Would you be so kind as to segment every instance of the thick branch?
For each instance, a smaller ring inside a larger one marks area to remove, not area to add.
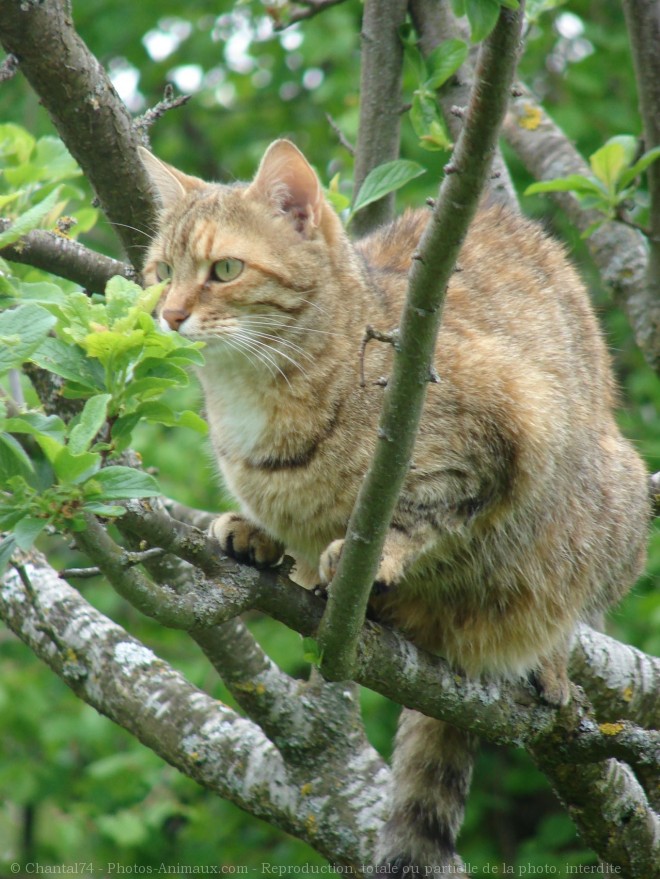
[[[410,11],[416,31],[419,36],[419,45],[424,56],[428,56],[443,40],[454,39],[470,40],[468,30],[454,15],[449,3],[439,3],[434,0],[410,0]],[[463,123],[463,114],[457,115],[455,108],[465,109],[468,105],[475,75],[473,62],[470,57],[449,81],[438,90],[438,98],[446,122],[454,140],[458,139]],[[516,193],[508,168],[498,146],[493,157],[490,176],[487,189],[489,199],[493,202],[504,204],[512,211],[518,211],[519,207]]]
[[[129,265],[90,250],[78,242],[54,233],[42,231],[32,231],[15,243],[0,250],[0,256],[7,260],[29,265],[75,282],[92,293],[103,293],[108,280],[115,275],[120,275],[131,280],[137,280],[137,272]],[[0,220],[0,231],[4,231],[10,224],[8,220]]]
[[[330,590],[327,612],[319,633],[325,674],[333,679],[351,678],[357,642],[372,585],[376,575],[384,539],[406,474],[425,397],[431,359],[440,320],[445,290],[488,173],[516,64],[522,13],[503,10],[492,34],[482,46],[476,84],[452,162],[457,172],[446,176],[441,188],[439,199],[421,243],[411,271],[408,296],[400,328],[400,343],[386,394],[375,456],[362,487],[347,529],[347,536],[338,571]]]
[[[533,753],[539,768],[545,773],[576,824],[584,841],[597,852],[602,861],[618,868],[624,876],[657,879],[660,875],[660,818],[650,809],[646,795],[630,769],[616,760],[611,760],[579,766],[573,764],[553,765]]]
[[[641,235],[623,224],[612,222],[603,225],[587,239],[587,245],[605,283],[610,286],[626,311],[638,345],[647,359],[656,369],[660,368],[660,304],[647,284],[649,263],[647,249]],[[520,86],[521,96],[512,103],[503,127],[506,139],[535,178],[539,180],[549,180],[572,174],[590,175],[590,169],[565,135],[533,99],[528,91]],[[553,197],[579,231],[584,231],[600,216],[593,211],[585,211],[572,193],[552,193]]]
[[[22,575],[12,568],[0,584],[0,617],[81,698],[122,726],[181,772],[254,815],[308,842],[335,863],[354,866],[360,876],[360,864],[367,863],[377,830],[383,819],[383,800],[387,771],[373,749],[361,738],[332,726],[345,744],[335,751],[328,749],[299,768],[288,763],[257,726],[194,687],[138,641],[88,604],[79,593],[63,582],[40,555],[24,561]]]
[[[360,90],[360,114],[354,173],[354,197],[356,197],[368,173],[379,165],[397,159],[399,154],[400,118],[403,48],[399,31],[406,18],[407,0],[366,0],[361,31],[362,51]],[[351,226],[357,235],[361,235],[394,218],[395,194],[391,193],[356,213]]]
[[[4,49],[19,59],[20,69],[35,90],[62,139],[89,179],[108,217],[127,250],[133,265],[140,267],[142,249],[153,215],[151,190],[144,167],[135,158],[138,141],[129,112],[118,96],[105,72],[75,31],[68,3],[64,0],[51,0],[47,3],[27,2],[23,0],[0,0],[0,41]],[[125,225],[127,216],[131,218],[131,225]]]
[[[406,705],[470,729],[493,741],[518,745],[535,742],[538,736],[548,734],[557,720],[556,712],[539,705],[529,689],[462,679],[444,660],[417,649],[399,635],[375,623],[367,622],[361,632],[355,680]],[[604,755],[624,756],[634,763],[647,763],[656,759],[658,743],[653,733],[645,736],[628,724],[613,732],[585,719],[585,710],[577,699],[575,716],[567,712],[560,722],[564,734],[568,729],[581,730],[582,739],[567,741],[555,749],[555,760],[599,760]],[[304,635],[314,635],[319,624],[323,608],[322,600],[291,582],[282,572],[263,572],[261,582],[254,580],[250,567],[238,566],[246,575],[244,589],[249,595],[243,601],[277,619]],[[225,563],[217,557],[215,542],[195,539],[195,530],[180,523],[172,523],[166,515],[152,511],[142,502],[130,501],[126,518],[128,527],[147,541],[179,554],[210,578],[214,578]],[[579,638],[579,651],[583,640],[592,646],[595,664],[608,672],[610,652],[619,646],[632,679],[641,654],[585,627]],[[660,661],[646,658],[660,676]],[[197,587],[203,595],[210,587],[198,582]],[[240,588],[241,573],[233,581],[233,588]],[[600,655],[595,653],[594,644],[600,644]],[[625,689],[622,676],[619,685]]]
[[[640,111],[643,122],[645,151],[660,146],[660,57],[657,49],[660,44],[660,5],[654,0],[624,0],[623,7],[630,39],[637,84]],[[650,201],[649,269],[647,279],[650,294],[655,302],[660,301],[660,163],[656,161],[649,166],[647,173]]]

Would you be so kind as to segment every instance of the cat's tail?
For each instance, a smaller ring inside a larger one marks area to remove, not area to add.
[[[447,874],[461,871],[462,863],[456,852],[456,838],[463,820],[465,804],[469,788],[477,738],[472,734],[405,708],[401,715],[393,757],[390,818],[384,826],[379,837],[376,854],[380,875],[403,875],[415,868],[424,876],[424,868],[444,867]]]

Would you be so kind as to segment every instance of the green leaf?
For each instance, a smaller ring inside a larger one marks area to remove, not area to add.
[[[16,548],[16,541],[13,535],[7,535],[0,543],[0,577],[2,577],[11,560]]]
[[[645,153],[638,161],[622,174],[619,180],[619,188],[623,189],[637,177],[641,175],[651,163],[660,158],[660,147],[657,147]]]
[[[309,637],[305,637],[302,639],[303,651],[303,657],[306,662],[316,666],[320,666],[322,660],[323,652],[320,650],[318,642],[313,638]]]
[[[0,433],[0,485],[4,485],[12,477],[20,475],[27,479],[33,476],[33,471],[32,464],[27,454],[20,444],[9,433]]]
[[[0,124],[0,155],[4,157],[14,157],[19,164],[24,164],[28,161],[35,147],[35,138],[31,135],[22,127],[12,123]]]
[[[130,467],[116,465],[104,468],[97,473],[84,487],[85,498],[96,498],[105,500],[135,498],[156,496],[161,493],[157,482],[153,476]]]
[[[0,249],[15,242],[24,235],[37,228],[54,208],[59,200],[60,194],[59,186],[42,200],[27,211],[15,220],[10,227],[0,234]]]
[[[596,194],[602,198],[605,193],[603,187],[596,181],[582,175],[578,175],[574,174],[547,181],[542,181],[529,185],[524,193],[524,195],[556,191],[559,192],[572,191],[579,195],[586,194]]]
[[[43,435],[49,436],[61,442],[65,440],[66,426],[62,419],[58,416],[54,415],[47,416],[38,412],[27,412],[19,416],[7,419],[4,423],[4,428],[11,433],[17,433],[26,434],[36,437]]]
[[[625,170],[633,160],[637,147],[637,140],[633,136],[625,135],[612,138],[602,147],[590,156],[590,165],[595,177],[602,182],[610,193],[616,192],[619,179]]]
[[[54,471],[60,482],[66,484],[78,484],[86,480],[100,468],[102,459],[100,453],[84,452],[80,454],[73,454],[68,447],[64,447],[57,453],[52,461]]]
[[[104,389],[105,385],[103,369],[98,362],[88,359],[80,348],[74,345],[55,338],[47,338],[33,355],[29,359],[42,368],[94,391]]]
[[[391,192],[398,190],[413,179],[425,173],[425,169],[416,162],[400,159],[380,165],[368,174],[361,187],[352,209],[351,217],[359,210],[383,197]]]
[[[499,17],[501,7],[498,0],[465,0],[465,6],[467,15],[471,30],[471,38],[472,42],[479,42],[486,38],[491,32],[495,26]]]
[[[99,502],[90,501],[83,504],[83,509],[87,512],[100,516],[107,517],[115,517],[123,515],[126,511],[124,507],[116,505],[110,505]]]
[[[28,551],[32,546],[37,538],[45,528],[48,523],[47,519],[24,516],[15,526],[13,531],[17,547],[24,551]]]
[[[32,304],[26,304],[13,309],[0,313],[0,374],[4,373],[13,368],[18,367],[30,357],[33,353],[45,340],[49,332],[56,322],[56,318],[45,309],[40,306]]]
[[[468,52],[468,46],[464,41],[456,39],[443,41],[428,57],[427,63],[431,73],[423,87],[430,89],[438,89],[457,71],[467,58]]]
[[[75,455],[86,452],[106,420],[108,405],[111,399],[110,394],[94,395],[88,399],[79,417],[79,421],[71,431],[68,445],[71,452]]]

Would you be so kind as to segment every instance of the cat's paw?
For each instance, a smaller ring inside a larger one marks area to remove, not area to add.
[[[570,701],[570,684],[565,663],[563,664],[546,659],[541,661],[538,667],[530,673],[529,677],[539,696],[547,705],[557,708],[564,706]]]
[[[392,556],[384,554],[381,559],[377,575],[372,588],[372,595],[376,596],[381,595],[391,590],[401,578],[401,569]],[[322,587],[327,587],[336,574],[345,541],[341,538],[332,542],[326,549],[321,556],[319,564],[319,575]]]
[[[241,515],[236,513],[225,513],[214,520],[209,527],[209,536],[216,538],[219,542],[224,553],[241,562],[258,567],[267,567],[275,565],[281,558],[284,552],[284,546]]]

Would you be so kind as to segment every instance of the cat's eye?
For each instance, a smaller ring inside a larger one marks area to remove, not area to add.
[[[242,273],[245,263],[241,260],[233,258],[225,258],[215,262],[211,268],[211,274],[213,279],[222,282],[227,282],[235,279]]]
[[[163,281],[170,280],[172,276],[172,269],[170,265],[163,261],[158,261],[156,264],[156,274],[159,281]]]

